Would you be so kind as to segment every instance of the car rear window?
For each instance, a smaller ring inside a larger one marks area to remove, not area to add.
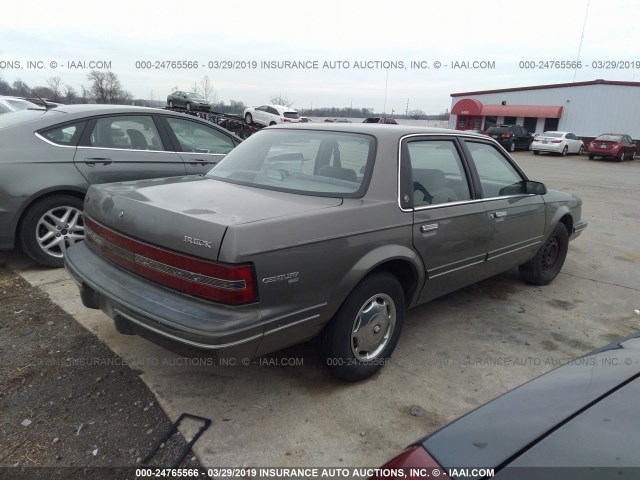
[[[505,133],[509,132],[509,127],[490,127],[487,131],[487,133],[491,134],[492,133]]]
[[[9,114],[0,115],[0,129],[14,125],[22,124],[41,119],[45,115],[57,115],[61,113],[51,110],[39,109],[34,106],[34,109],[22,110],[16,111]]]
[[[543,136],[550,137],[559,138],[563,136],[563,134],[559,132],[545,132],[544,131]]]
[[[620,135],[600,135],[594,140],[599,141],[600,141],[621,142],[622,136]]]
[[[220,162],[209,171],[205,176],[227,182],[274,190],[311,195],[342,197],[359,197],[367,186],[365,181],[371,168],[375,151],[375,140],[371,135],[362,134],[304,130],[290,130],[268,129],[253,135],[233,150]]]
[[[284,112],[284,117],[286,118],[295,119],[299,119],[300,117],[298,113],[296,112]]]

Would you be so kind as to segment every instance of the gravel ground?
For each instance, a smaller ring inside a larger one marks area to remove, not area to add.
[[[54,303],[40,289],[32,287],[24,280],[4,266],[0,265],[0,448],[0,478],[45,478],[49,479],[133,478],[136,466],[165,434],[172,424],[135,371]],[[172,436],[149,463],[167,467],[187,442],[178,434]],[[179,467],[196,469],[199,465],[191,451]]]

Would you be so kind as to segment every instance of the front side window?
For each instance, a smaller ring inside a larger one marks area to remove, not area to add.
[[[89,146],[93,147],[159,151],[164,150],[159,134],[151,117],[142,115],[132,115],[130,116],[113,116],[100,118],[96,121],[92,131],[89,137]]]
[[[408,143],[406,151],[409,156],[412,173],[414,207],[441,204],[456,201],[468,200],[471,198],[466,176],[459,154],[452,140],[428,140],[424,141],[412,141]]]
[[[375,151],[375,141],[370,135],[319,131],[265,130],[253,135],[242,143],[206,174],[205,176],[223,181],[273,190],[312,195],[358,197],[364,192],[367,175],[371,168]]]
[[[488,144],[471,142],[467,141],[466,144],[470,152],[478,174],[482,190],[483,198],[491,198],[509,195],[524,193],[524,186],[523,179],[519,173],[503,155],[493,146]]]
[[[182,152],[225,154],[231,151],[235,146],[231,138],[227,135],[213,128],[200,123],[182,119],[174,118],[168,118],[167,120],[177,139]]]

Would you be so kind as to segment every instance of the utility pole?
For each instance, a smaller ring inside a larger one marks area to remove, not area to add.
[[[408,97],[407,101],[405,115],[406,116],[408,117],[409,100],[409,99]]]

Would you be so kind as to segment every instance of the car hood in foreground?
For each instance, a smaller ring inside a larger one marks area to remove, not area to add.
[[[233,184],[197,176],[188,176],[98,185],[90,188],[85,201],[85,212],[95,220],[110,228],[143,241],[175,250],[211,259],[216,259],[226,230],[228,226],[257,222],[283,216],[301,215],[315,210],[337,206],[343,202],[341,198],[318,197],[292,194]]]
[[[523,385],[464,416],[424,439],[420,442],[443,468],[507,468],[501,471],[496,470],[496,479],[518,478],[523,472],[510,467],[640,467],[640,436],[637,429],[640,424],[640,411],[637,406],[640,390],[640,332],[636,335],[575,360]]]

